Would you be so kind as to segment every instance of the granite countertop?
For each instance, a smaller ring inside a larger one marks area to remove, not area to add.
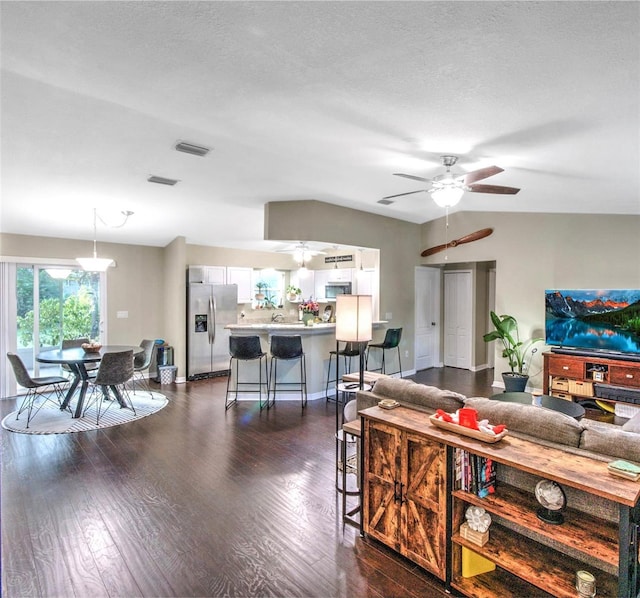
[[[334,332],[336,323],[316,323],[312,326],[306,326],[301,322],[283,322],[263,323],[248,323],[230,324],[224,327],[232,332],[264,332],[281,331],[301,333],[311,333]],[[374,329],[388,323],[385,321],[377,321],[373,323]]]

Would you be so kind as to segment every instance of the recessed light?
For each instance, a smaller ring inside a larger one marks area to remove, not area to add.
[[[380,199],[382,200],[378,200],[377,203],[383,205],[390,205],[396,202],[393,201],[388,199]]]
[[[182,152],[202,157],[206,156],[210,152],[210,148],[189,143],[180,141],[175,145],[175,149]]]
[[[175,185],[179,181],[175,179],[171,179],[154,175],[150,175],[147,180],[148,182],[155,183],[172,186]]]

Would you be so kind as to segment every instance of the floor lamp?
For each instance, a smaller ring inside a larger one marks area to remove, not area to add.
[[[346,434],[340,428],[338,412],[339,394],[339,369],[340,357],[339,348],[340,342],[358,343],[359,361],[359,382],[357,388],[362,391],[364,387],[364,349],[366,345],[372,338],[372,295],[338,295],[336,299],[336,439],[342,439],[342,488],[340,488],[336,477],[336,488],[342,492],[342,506],[343,522],[360,528],[360,524],[352,517],[361,509],[360,504],[349,512],[346,511],[346,497],[348,493],[346,485],[346,456]],[[336,440],[336,465],[339,459],[338,450],[339,441]],[[362,461],[358,470],[362,472]]]
[[[364,385],[364,347],[372,338],[372,295],[338,295],[336,299],[336,326],[337,360],[339,364],[339,341],[357,343],[359,347],[359,389],[362,390]],[[336,368],[336,386],[339,379],[339,366]],[[336,402],[338,397],[336,387]]]

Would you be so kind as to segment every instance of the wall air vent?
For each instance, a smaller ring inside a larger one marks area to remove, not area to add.
[[[171,179],[154,175],[150,175],[147,180],[148,182],[155,183],[172,186],[175,185],[179,181],[175,179]]]
[[[175,145],[175,149],[182,152],[197,156],[204,157],[210,152],[210,148],[205,147],[181,141]]]
[[[382,200],[378,200],[377,203],[383,205],[390,205],[396,202],[393,201],[388,199],[380,199]]]

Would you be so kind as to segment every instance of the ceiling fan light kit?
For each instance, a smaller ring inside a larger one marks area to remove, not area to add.
[[[479,193],[502,194],[516,194],[521,189],[496,185],[475,185],[476,182],[504,171],[501,167],[491,166],[476,170],[465,174],[457,175],[451,173],[450,169],[458,160],[457,156],[443,155],[441,159],[446,172],[431,179],[424,178],[404,173],[393,173],[397,176],[431,184],[430,188],[388,196],[377,202],[388,206],[393,198],[423,192],[429,193],[434,201],[439,207],[448,208],[457,205],[465,191]]]
[[[431,190],[431,196],[434,202],[440,207],[445,208],[452,207],[458,204],[461,199],[464,192],[463,188],[453,185],[444,185],[444,186]]]

